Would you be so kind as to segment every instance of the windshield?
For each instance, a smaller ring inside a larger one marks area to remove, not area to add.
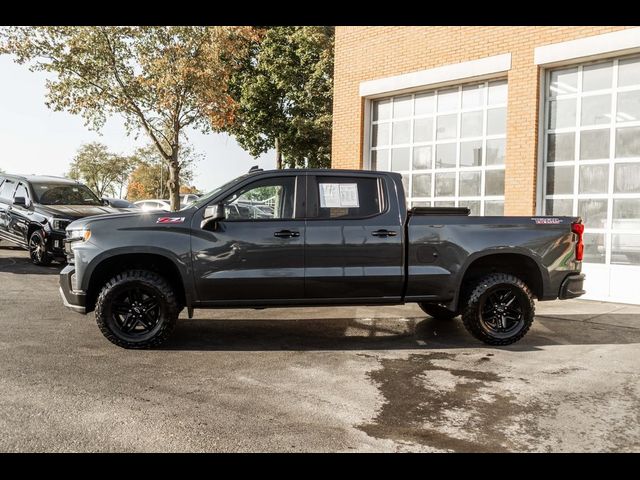
[[[102,206],[103,204],[93,193],[88,187],[78,184],[55,184],[33,183],[32,187],[36,197],[37,202],[43,205],[83,205]]]
[[[198,199],[194,201],[189,203],[181,209],[193,208],[192,207],[198,208],[203,205],[209,202],[210,200],[221,192],[229,188],[245,179],[245,178],[251,174],[246,174],[232,180],[225,184],[203,195]]]

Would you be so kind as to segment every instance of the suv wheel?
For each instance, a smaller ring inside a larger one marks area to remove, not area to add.
[[[175,293],[167,281],[156,273],[142,270],[130,270],[116,275],[104,285],[97,299],[95,310],[96,321],[104,336],[113,343],[124,348],[148,348],[157,346],[164,342],[174,328],[180,311]]]
[[[527,332],[531,326],[534,319],[535,309],[533,295],[525,283],[514,275],[496,273],[484,277],[474,285],[462,313],[463,322],[467,330],[476,338],[490,345],[506,345],[514,343],[521,339]]]
[[[31,260],[35,265],[44,266],[48,266],[52,262],[52,258],[50,254],[47,250],[46,241],[43,233],[41,230],[37,230],[31,233],[29,240],[29,251]]]

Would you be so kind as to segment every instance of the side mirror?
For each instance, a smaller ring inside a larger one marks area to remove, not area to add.
[[[102,204],[105,206],[109,206],[109,201],[103,198],[102,200]]]
[[[223,204],[214,204],[206,207],[204,212],[203,219],[201,222],[201,228],[203,228],[207,225],[212,222],[223,220],[225,217],[225,209]]]
[[[27,206],[27,201],[25,197],[15,197],[13,201],[13,205],[16,206],[20,206],[26,208]]]

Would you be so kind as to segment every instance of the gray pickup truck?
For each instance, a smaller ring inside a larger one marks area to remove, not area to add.
[[[490,345],[508,345],[524,337],[534,320],[534,301],[573,298],[584,294],[581,270],[583,225],[578,217],[476,217],[463,208],[407,208],[401,175],[395,173],[365,171],[294,169],[250,172],[218,188],[178,212],[146,212],[95,216],[73,222],[67,229],[66,249],[68,264],[60,274],[60,290],[66,306],[81,314],[95,310],[96,322],[107,339],[124,348],[145,348],[158,345],[168,337],[184,307],[191,318],[194,308],[254,308],[320,305],[390,305],[416,302],[429,316],[449,320],[461,314],[465,327],[476,338]]]

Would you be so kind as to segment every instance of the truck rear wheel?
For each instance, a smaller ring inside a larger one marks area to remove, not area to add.
[[[446,308],[436,304],[423,303],[419,303],[420,308],[426,313],[432,317],[438,320],[450,320],[454,318],[460,314],[458,312],[454,312]]]
[[[113,343],[124,348],[148,348],[157,346],[164,342],[173,330],[179,314],[179,308],[175,293],[169,283],[156,273],[143,270],[129,270],[116,275],[105,284],[97,298],[95,310],[96,321],[104,336]]]
[[[525,283],[517,277],[507,274],[496,273],[484,277],[473,286],[462,313],[463,322],[467,330],[476,338],[490,345],[506,345],[514,343],[521,339],[530,328],[534,319],[535,309],[533,295]]]

